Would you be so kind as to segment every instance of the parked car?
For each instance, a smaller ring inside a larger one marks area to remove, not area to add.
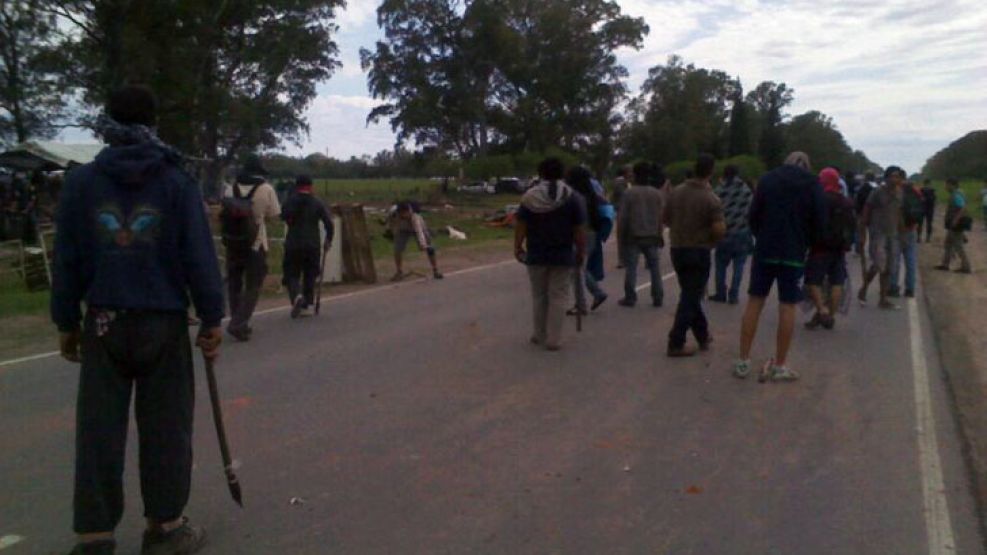
[[[526,189],[520,179],[511,177],[512,178],[502,178],[496,183],[495,188],[497,193],[523,193]]]
[[[483,181],[470,183],[472,184],[458,186],[457,191],[465,193],[476,194],[495,194],[497,191],[495,186]]]

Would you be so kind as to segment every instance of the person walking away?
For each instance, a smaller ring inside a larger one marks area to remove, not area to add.
[[[329,210],[321,200],[313,194],[313,182],[310,176],[302,175],[295,179],[295,192],[287,201],[283,207],[281,216],[288,227],[283,264],[283,283],[288,290],[289,299],[292,304],[291,317],[296,318],[315,304],[315,283],[323,270],[323,258],[330,248],[334,235],[334,229]],[[324,230],[324,241],[319,228],[320,222]]]
[[[671,258],[680,286],[680,297],[673,326],[669,334],[667,353],[668,357],[684,357],[696,355],[695,348],[685,346],[687,333],[691,330],[701,350],[708,351],[713,339],[701,304],[709,278],[711,262],[711,250],[726,233],[726,225],[720,200],[713,192],[710,182],[714,170],[715,160],[710,154],[701,154],[695,164],[694,177],[673,189],[664,208],[663,219],[670,229]]]
[[[775,356],[767,361],[760,375],[760,380],[793,381],[799,379],[799,373],[788,367],[787,360],[793,337],[797,304],[802,300],[801,282],[809,246],[816,243],[825,225],[825,203],[818,177],[810,172],[810,159],[805,153],[796,151],[788,155],[784,164],[763,176],[755,193],[750,212],[750,225],[756,241],[750,277],[749,297],[741,325],[739,359],[734,363],[733,376],[743,379],[750,374],[751,363],[750,355],[762,312],[773,285],[777,281],[780,304]]]
[[[753,241],[750,231],[748,218],[753,192],[739,176],[739,168],[734,165],[729,165],[724,168],[723,176],[724,182],[715,191],[722,204],[727,228],[727,236],[717,244],[715,252],[715,294],[710,297],[712,302],[739,304],[739,292],[747,259],[753,247]],[[726,284],[726,276],[729,265],[733,266],[732,280],[728,291]]]
[[[221,277],[199,186],[181,167],[181,156],[155,136],[156,100],[145,87],[129,86],[110,93],[105,113],[97,124],[98,133],[107,145],[93,162],[78,167],[68,174],[57,215],[51,314],[60,334],[61,357],[81,365],[76,409],[74,527],[79,539],[71,555],[99,555],[115,553],[114,531],[121,521],[124,507],[123,474],[132,394],[139,438],[141,492],[147,524],[141,551],[143,555],[194,553],[205,544],[205,531],[189,524],[183,513],[189,497],[191,475],[194,392],[192,349],[186,315],[190,296],[202,322],[196,341],[206,358],[215,359],[222,339],[223,297]]]
[[[253,332],[249,324],[256,308],[267,273],[267,254],[270,250],[265,220],[280,217],[281,209],[275,188],[266,181],[267,172],[258,156],[252,154],[246,158],[234,184],[225,189],[220,218],[227,263],[228,297],[231,318],[226,331],[238,341],[249,341]]]
[[[832,168],[826,168],[818,175],[823,188],[826,217],[825,227],[811,248],[806,268],[805,281],[809,295],[816,309],[814,316],[805,326],[812,331],[820,326],[832,330],[835,326],[835,316],[843,295],[847,276],[845,253],[851,248],[857,225],[853,201],[843,195],[836,170]],[[824,287],[828,282],[830,294],[827,301],[824,294]]]
[[[948,178],[946,182],[946,188],[949,199],[945,216],[945,228],[947,232],[945,243],[945,249],[943,261],[940,265],[935,267],[938,270],[948,271],[954,255],[958,256],[961,262],[961,268],[956,272],[970,274],[972,270],[965,249],[966,238],[965,234],[972,226],[972,221],[966,210],[966,199],[959,187],[959,181],[955,178]]]
[[[920,235],[919,228],[926,213],[922,191],[916,184],[907,180],[902,187],[902,208],[903,228],[899,237],[898,256],[892,263],[890,280],[889,297],[897,298],[901,296],[900,277],[900,272],[903,261],[905,269],[905,284],[904,293],[906,298],[913,298],[917,280],[917,245]]]
[[[599,203],[599,213],[601,217],[600,230],[596,237],[596,243],[591,250],[593,254],[587,258],[587,271],[592,273],[597,282],[605,280],[604,262],[604,245],[609,239],[614,230],[616,215],[616,209],[607,198],[605,190],[599,180],[593,178],[591,181],[593,188],[597,195]]]
[[[618,303],[625,307],[634,307],[637,301],[637,273],[639,256],[643,255],[650,273],[652,306],[662,307],[664,294],[660,266],[660,249],[664,247],[663,228],[663,210],[665,199],[659,187],[664,186],[665,181],[663,172],[657,179],[653,179],[652,173],[654,169],[650,163],[640,162],[633,167],[633,172],[635,185],[625,193],[620,210],[621,217],[619,221],[620,230],[618,235],[624,243],[623,248],[625,256],[623,263],[625,269],[624,296]]]
[[[985,229],[987,229],[987,178],[985,178],[980,192],[981,202],[981,206],[982,214],[984,221]]]
[[[388,215],[387,224],[394,240],[394,258],[396,270],[391,282],[397,282],[402,280],[408,275],[403,272],[403,255],[410,240],[414,239],[420,251],[425,252],[432,270],[433,279],[440,280],[445,278],[438,268],[436,251],[433,245],[430,231],[421,213],[421,209],[416,203],[409,201],[401,201],[391,208]]]
[[[622,203],[623,196],[631,186],[633,179],[633,170],[630,165],[626,165],[621,168],[619,173],[614,182],[610,199],[611,203],[617,211],[617,217],[618,269],[623,269],[626,256],[624,244],[620,236],[620,226],[619,222],[620,214],[619,210]]]
[[[575,192],[563,182],[564,164],[557,158],[547,158],[540,163],[538,169],[540,182],[523,195],[517,217],[514,246],[516,260],[527,266],[532,295],[534,331],[530,342],[556,352],[561,346],[561,332],[573,269],[581,266],[585,260],[586,242],[584,227],[586,220],[585,207]]]
[[[595,311],[608,297],[599,285],[595,277],[588,267],[588,261],[594,254],[597,247],[597,238],[603,228],[603,218],[600,211],[600,204],[599,199],[592,185],[592,175],[586,168],[578,166],[570,169],[566,182],[579,197],[585,207],[587,218],[584,233],[586,245],[586,263],[575,268],[573,274],[575,297],[575,307],[566,313],[573,316],[587,314],[586,289],[593,298],[591,309]]]
[[[896,262],[900,245],[899,238],[904,227],[901,186],[904,180],[904,170],[897,166],[891,166],[885,170],[885,184],[871,193],[866,203],[862,218],[862,227],[865,231],[869,248],[870,266],[865,274],[863,283],[858,294],[858,299],[862,305],[866,305],[868,289],[874,278],[879,276],[880,301],[878,307],[884,309],[898,309],[899,307],[888,300],[891,284],[892,265]]]
[[[926,178],[921,190],[923,201],[923,218],[918,227],[917,239],[921,242],[924,228],[926,243],[931,242],[933,224],[936,202],[936,192],[931,179]]]
[[[856,195],[854,196],[855,208],[858,224],[858,230],[856,244],[856,252],[861,260],[861,267],[862,277],[865,281],[868,268],[867,251],[867,246],[866,242],[867,238],[866,230],[862,228],[863,222],[863,214],[866,203],[870,195],[877,187],[875,180],[875,175],[871,172],[867,172],[864,177],[864,181],[858,188]]]

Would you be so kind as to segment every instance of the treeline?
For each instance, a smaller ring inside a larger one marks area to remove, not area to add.
[[[987,179],[987,130],[972,131],[938,152],[929,159],[922,170],[922,175],[936,179],[944,179],[950,177],[980,179]]]

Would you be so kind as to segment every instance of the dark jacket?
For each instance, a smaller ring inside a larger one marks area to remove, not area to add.
[[[332,242],[334,235],[334,229],[329,211],[325,205],[320,199],[309,193],[297,192],[290,197],[283,207],[281,217],[289,226],[284,248],[289,251],[310,250],[319,250],[322,245],[319,223],[321,221],[326,231],[325,245],[328,246]]]
[[[189,304],[189,291],[204,327],[220,326],[224,311],[222,281],[200,189],[195,181],[180,168],[178,157],[163,148],[150,143],[105,148],[93,162],[69,172],[61,195],[57,219],[51,303],[52,318],[61,331],[71,331],[79,328],[82,315],[80,305],[83,301],[90,307],[185,312]]]
[[[786,165],[773,170],[761,178],[751,205],[750,218],[750,227],[756,238],[755,256],[762,262],[800,266],[804,264],[809,246],[817,241],[825,227],[826,216],[822,188],[816,176],[796,166]]]

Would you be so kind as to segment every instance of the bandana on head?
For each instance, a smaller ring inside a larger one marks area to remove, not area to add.
[[[122,124],[103,113],[97,120],[95,127],[95,133],[111,146],[128,146],[149,143],[160,148],[170,155],[180,159],[181,155],[172,147],[163,142],[152,128],[138,124]]]
[[[838,172],[833,168],[827,167],[820,172],[819,177],[821,183],[823,187],[824,192],[830,192],[841,193],[842,189],[840,183],[840,177]]]

